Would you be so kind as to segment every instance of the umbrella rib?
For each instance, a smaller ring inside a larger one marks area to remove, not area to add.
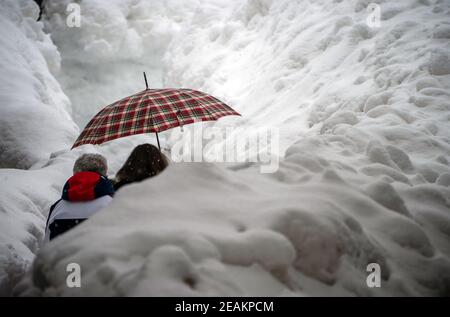
[[[90,139],[93,139],[93,144],[97,144],[97,142],[95,140],[98,129],[102,127],[103,124],[107,118],[110,113],[112,108],[110,109],[105,109],[105,108],[101,110],[96,116],[103,112],[104,112],[103,117],[99,125],[98,123],[97,123],[95,128],[90,131],[85,137],[84,135],[84,139],[89,140],[89,142],[91,142]],[[105,107],[108,108],[109,106]]]
[[[189,97],[190,98],[191,98],[198,103],[199,103],[196,96],[191,95],[188,91],[185,90],[181,92],[181,95],[184,95]],[[207,107],[202,108],[207,112],[211,120],[215,120],[215,119]],[[191,109],[192,109],[191,105],[188,103],[186,103],[187,106]]]

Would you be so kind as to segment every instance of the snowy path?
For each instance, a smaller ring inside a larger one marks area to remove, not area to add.
[[[30,170],[0,169],[1,191],[0,291],[7,293],[33,258],[41,238],[46,210],[58,194],[75,158],[82,152],[98,151],[109,157],[113,173],[134,145],[147,139],[143,136],[106,145],[59,152],[49,161],[45,155],[68,147],[77,130],[65,109],[58,108],[69,95],[75,121],[81,125],[102,105],[141,88],[141,65],[151,68],[155,85],[191,87],[212,93],[230,104],[244,115],[242,119],[221,120],[216,126],[234,125],[240,138],[248,132],[247,127],[278,126],[284,158],[277,173],[261,175],[258,164],[229,167],[218,164],[173,164],[163,175],[119,192],[111,207],[41,250],[28,274],[15,291],[20,295],[322,295],[446,295],[450,294],[450,3],[446,1],[381,1],[381,27],[373,29],[366,24],[368,1],[217,0],[116,2],[88,1],[81,7],[86,18],[83,30],[66,29],[62,17],[67,1],[50,1],[46,26],[57,49],[31,19],[2,20],[4,28],[28,35],[18,44],[5,37],[5,44],[26,47],[24,56],[34,56],[22,65],[27,90],[0,90],[0,119],[26,94],[28,108],[37,102],[59,109],[61,127],[42,124],[56,120],[41,109],[41,120],[22,131],[19,127],[31,119],[8,116],[8,136],[1,136],[1,166],[13,168],[34,167]],[[74,261],[83,267],[83,288],[66,288],[66,265]],[[366,286],[367,263],[378,263],[382,270],[382,288],[372,289]],[[10,1],[4,7],[20,17],[36,15],[32,5],[17,5]],[[169,148],[181,136],[178,130],[164,135]],[[10,58],[17,53],[5,49],[1,55]],[[63,61],[58,73],[59,53]],[[36,140],[28,138],[38,132]]]

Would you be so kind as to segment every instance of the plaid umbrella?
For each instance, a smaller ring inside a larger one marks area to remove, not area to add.
[[[216,120],[224,116],[241,115],[224,103],[212,96],[192,89],[147,89],[136,94],[125,98],[105,107],[90,121],[76,141],[72,148],[85,144],[100,144],[115,139],[132,135],[147,133],[156,133],[159,147],[158,133],[174,127],[186,125],[198,121],[207,121]]]

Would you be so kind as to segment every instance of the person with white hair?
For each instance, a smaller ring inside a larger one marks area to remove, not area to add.
[[[45,236],[45,241],[49,241],[69,230],[99,211],[110,203],[114,194],[114,190],[113,185],[106,176],[108,167],[106,159],[101,154],[84,154],[76,160],[73,170],[73,175],[64,185],[61,199],[51,206],[47,221]]]

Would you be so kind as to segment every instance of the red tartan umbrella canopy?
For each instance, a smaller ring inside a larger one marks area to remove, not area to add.
[[[76,141],[72,148],[85,144],[100,144],[115,139],[137,134],[150,133],[158,133],[168,129],[193,123],[199,121],[206,121],[217,120],[223,116],[234,115],[241,115],[224,103],[212,96],[199,91],[188,89],[148,89],[123,99],[105,107],[90,121]]]

